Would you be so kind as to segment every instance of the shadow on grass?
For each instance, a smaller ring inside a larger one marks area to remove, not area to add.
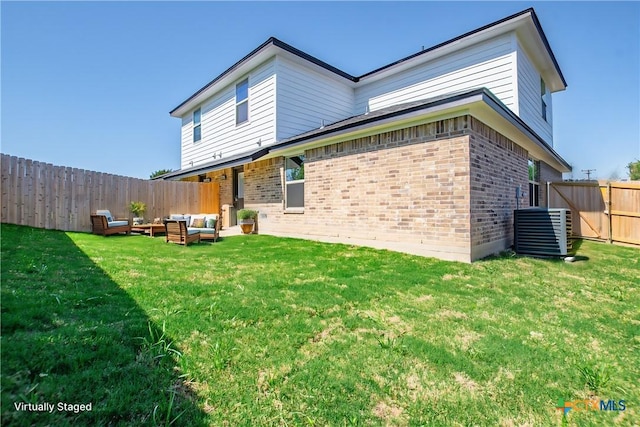
[[[574,259],[574,262],[588,261],[589,257],[582,255],[578,254],[580,253],[580,249],[583,243],[583,239],[578,238],[574,238],[573,240],[572,238],[572,249],[571,253]]]
[[[2,425],[171,425],[204,425],[204,414],[196,404],[195,395],[177,369],[179,349],[172,348],[171,341],[158,326],[154,325],[134,300],[80,250],[65,233],[2,224],[2,253],[1,276],[2,308],[1,320],[2,346],[1,360],[2,386]],[[110,236],[114,240],[128,237]]]
[[[554,262],[564,262],[565,256],[546,256],[540,255],[518,254],[512,248],[503,251],[498,254],[489,256],[476,261],[474,262],[503,261],[521,258],[532,258],[545,261]],[[589,257],[578,254],[582,245],[583,239],[573,239],[572,248],[568,256],[573,258],[572,263],[579,262],[588,261]]]

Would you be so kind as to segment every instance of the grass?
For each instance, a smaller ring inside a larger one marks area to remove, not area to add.
[[[639,249],[582,241],[576,263],[505,256],[466,265],[370,249],[256,235],[230,237],[213,244],[195,244],[186,248],[142,236],[102,236],[41,230],[2,224],[2,425],[315,425],[348,426],[387,425],[498,426],[529,425],[632,426],[640,418],[640,272]],[[556,408],[558,400],[593,399],[626,400],[625,412],[571,410],[565,419]],[[91,412],[28,413],[15,410],[13,402],[92,403]]]

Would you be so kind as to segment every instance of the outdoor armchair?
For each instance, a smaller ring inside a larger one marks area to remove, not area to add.
[[[166,242],[171,242],[180,244],[185,246],[192,242],[196,241],[200,244],[201,238],[200,231],[196,230],[189,230],[187,227],[187,220],[178,220],[168,219],[165,220]]]
[[[105,236],[113,234],[122,233],[130,234],[131,226],[128,219],[114,219],[109,210],[97,210],[95,214],[91,214],[92,233]]]

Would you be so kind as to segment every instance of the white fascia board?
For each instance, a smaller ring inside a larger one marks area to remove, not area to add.
[[[553,60],[549,54],[549,52],[539,36],[537,29],[531,20],[529,20],[520,26],[516,32],[517,37],[520,44],[525,50],[536,67],[541,73],[546,85],[552,93],[565,90],[566,86],[557,71]]]

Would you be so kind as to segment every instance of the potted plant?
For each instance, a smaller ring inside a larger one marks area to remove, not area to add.
[[[255,222],[255,218],[257,217],[258,212],[254,210],[248,209],[242,209],[237,212],[237,217],[243,234],[250,234],[253,230]]]
[[[130,202],[129,210],[134,214],[133,221],[133,225],[139,225],[144,223],[144,219],[142,215],[143,215],[146,209],[146,204],[143,202],[136,202]]]

